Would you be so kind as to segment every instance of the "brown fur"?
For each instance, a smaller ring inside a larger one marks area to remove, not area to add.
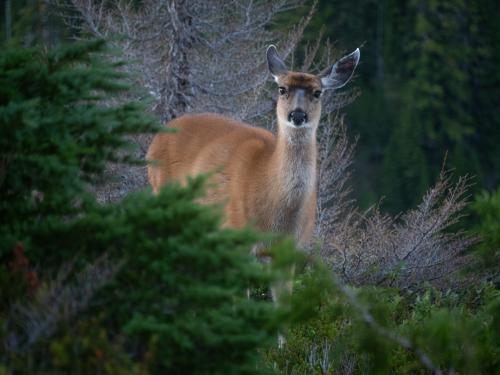
[[[281,126],[277,136],[263,129],[254,127],[214,114],[200,114],[196,115],[185,115],[170,122],[168,126],[179,130],[175,133],[167,133],[156,135],[149,149],[147,159],[156,162],[148,167],[149,180],[155,193],[168,181],[184,181],[186,177],[202,173],[217,171],[211,181],[213,187],[208,190],[205,202],[212,203],[228,202],[225,207],[226,220],[225,225],[237,228],[252,222],[261,230],[281,232],[294,234],[299,244],[304,245],[311,236],[314,225],[316,202],[316,158],[315,127],[291,129],[287,129]]]
[[[289,73],[279,77],[280,83],[291,88],[300,87],[309,89],[312,92],[316,90],[321,90],[321,82],[320,78],[314,75],[306,73],[294,72],[289,72]]]

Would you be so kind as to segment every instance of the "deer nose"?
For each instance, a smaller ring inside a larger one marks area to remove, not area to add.
[[[296,110],[289,113],[288,120],[294,124],[295,126],[299,126],[302,125],[307,122],[307,115],[304,111],[300,110]]]

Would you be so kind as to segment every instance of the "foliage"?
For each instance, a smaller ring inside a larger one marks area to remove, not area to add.
[[[328,288],[323,288],[321,299],[310,301],[312,313],[289,331],[287,345],[283,350],[273,349],[266,352],[266,364],[284,374],[328,374],[332,373],[351,374],[380,373],[462,373],[467,374],[494,373],[498,367],[500,329],[498,318],[500,311],[499,294],[488,284],[471,295],[458,295],[454,293],[444,293],[429,289],[423,294],[409,295],[398,289],[366,287],[353,289],[330,277]],[[309,296],[320,278],[329,277],[327,273],[322,276],[307,273],[297,284],[297,294],[305,293]],[[469,306],[467,300],[475,302]]]
[[[500,282],[500,189],[489,193],[484,191],[476,197],[471,206],[472,210],[479,218],[475,229],[481,240],[474,251],[477,256],[478,264],[471,265],[472,272],[478,272],[478,270],[485,270],[492,281],[498,286]]]
[[[45,357],[47,344],[57,355],[53,363],[41,361],[40,369],[47,368],[47,372],[64,371],[70,363],[74,371],[96,371],[104,364],[111,366],[125,354],[129,359],[119,368],[124,372],[130,359],[134,367],[147,369],[147,373],[251,373],[259,357],[256,349],[274,341],[279,321],[273,317],[277,311],[268,300],[255,301],[246,297],[246,288],[267,284],[271,279],[248,250],[258,238],[251,232],[218,231],[219,219],[218,214],[193,202],[199,196],[202,184],[199,180],[188,189],[173,187],[166,189],[156,198],[146,194],[128,198],[119,205],[97,208],[76,220],[34,233],[30,247],[33,259],[41,259],[37,265],[50,275],[49,269],[56,269],[60,255],[76,257],[81,262],[94,264],[97,255],[106,252],[110,263],[123,262],[106,283],[88,294],[89,282],[77,274],[65,280],[64,287],[42,283],[40,290],[23,302],[18,297],[7,307],[8,347],[15,356],[6,358],[9,364],[21,355],[33,361]],[[96,323],[84,331],[68,325],[75,319],[78,323],[86,318]],[[86,305],[75,311],[70,310],[81,301],[86,296]],[[51,298],[41,298],[45,288],[49,289]],[[225,350],[228,346],[233,349],[230,354]],[[29,302],[35,297],[38,303]]]
[[[5,50],[0,57],[0,113],[3,179],[0,186],[2,226],[0,233],[1,250],[0,285],[2,303],[0,307],[0,373],[104,373],[241,374],[254,372],[259,358],[258,350],[275,341],[280,322],[271,301],[246,298],[246,289],[266,285],[273,279],[267,268],[252,257],[249,250],[252,244],[263,239],[250,230],[220,230],[220,211],[194,203],[202,194],[203,178],[194,179],[184,188],[174,185],[166,188],[156,197],[146,192],[129,197],[120,204],[98,205],[86,189],[102,172],[106,161],[120,159],[128,160],[126,135],[158,129],[156,123],[144,114],[141,103],[114,105],[109,100],[112,95],[128,90],[114,64],[99,59],[105,45],[102,41],[75,43],[44,54],[38,49]],[[280,253],[291,247],[283,245]]]
[[[4,255],[13,248],[16,241],[23,240],[26,231],[30,231],[33,225],[53,215],[74,214],[83,209],[88,198],[85,192],[91,182],[95,182],[104,169],[106,162],[130,159],[123,151],[131,147],[122,135],[149,132],[159,128],[154,119],[144,116],[141,102],[129,103],[114,107],[97,104],[104,98],[108,100],[126,90],[122,74],[116,71],[117,64],[105,61],[97,55],[103,52],[104,42],[98,40],[68,46],[44,54],[37,48],[25,49],[12,48],[3,52],[0,58],[0,185],[0,218],[8,221],[0,230],[3,240],[0,246],[0,254]]]
[[[473,234],[461,231],[457,226],[464,214],[468,201],[469,178],[460,178],[454,183],[450,172],[442,171],[435,185],[429,189],[418,206],[395,217],[381,213],[377,206],[366,212],[360,212],[350,197],[349,168],[352,162],[353,148],[348,139],[342,117],[336,117],[323,127],[321,134],[329,140],[320,146],[320,179],[318,199],[318,248],[312,250],[319,253],[330,269],[323,279],[331,278],[331,270],[344,280],[316,281],[320,275],[315,271],[300,277],[296,283],[295,298],[308,298],[309,315],[290,330],[285,350],[272,349],[266,353],[266,364],[284,374],[315,373],[319,374],[340,373],[346,374],[373,373],[495,373],[498,366],[499,341],[499,295],[493,284],[485,282],[485,272],[477,268],[470,253],[471,247],[477,240]],[[488,218],[483,227],[491,239],[497,231],[498,222],[496,205],[487,198],[483,216]],[[488,273],[498,275],[498,263],[493,260]],[[496,249],[489,243],[484,246],[490,256]],[[311,285],[322,285],[318,299],[318,288]],[[342,282],[358,286],[355,290]]]

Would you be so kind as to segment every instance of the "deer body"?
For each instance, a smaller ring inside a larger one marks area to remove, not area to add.
[[[176,133],[157,134],[148,150],[147,159],[155,162],[148,167],[149,180],[155,194],[166,183],[173,181],[184,182],[188,176],[214,171],[204,203],[225,203],[225,226],[238,228],[252,222],[261,230],[293,234],[299,246],[306,245],[314,228],[316,205],[316,134],[321,112],[321,93],[324,89],[341,87],[349,80],[359,59],[359,50],[341,59],[322,76],[288,71],[285,65],[278,55],[275,46],[270,46],[267,51],[267,59],[269,68],[279,86],[279,95],[277,107],[278,130],[276,135],[264,129],[254,127],[216,114],[185,115],[170,122],[168,126],[177,129]]]
[[[232,227],[242,227],[252,221],[261,230],[295,234],[298,242],[302,244],[309,238],[314,223],[316,200],[316,148],[315,131],[305,128],[296,134],[296,139],[291,139],[284,134],[279,133],[275,136],[271,132],[213,114],[201,114],[197,115],[185,115],[170,122],[169,126],[177,129],[177,133],[157,135],[150,147],[147,158],[160,161],[159,167],[149,167],[149,179],[155,193],[168,181],[184,181],[187,176],[216,171],[212,179],[204,203],[225,203],[225,225]]]

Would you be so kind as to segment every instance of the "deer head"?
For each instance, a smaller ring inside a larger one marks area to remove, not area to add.
[[[280,127],[289,127],[293,129],[304,128],[309,128],[315,130],[319,122],[321,114],[321,96],[324,91],[330,89],[337,89],[345,85],[351,78],[360,58],[360,52],[358,48],[350,54],[343,57],[321,74],[317,75],[306,73],[289,71],[284,63],[278,54],[275,45],[270,45],[267,50],[267,61],[269,69],[279,87],[279,96],[277,106],[277,111],[278,123]]]

